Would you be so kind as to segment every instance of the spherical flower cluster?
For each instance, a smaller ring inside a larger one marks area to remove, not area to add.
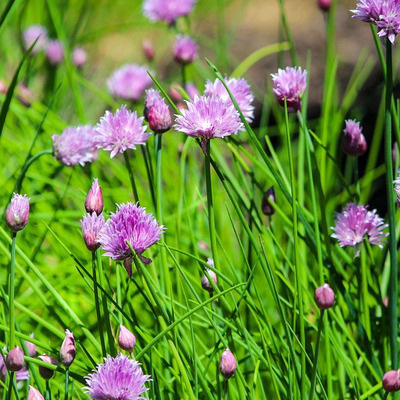
[[[353,17],[365,22],[375,24],[379,29],[378,36],[387,36],[390,42],[394,44],[395,37],[400,31],[400,0],[360,0],[357,4],[355,10],[350,11],[354,13]]]
[[[335,233],[331,235],[338,240],[341,247],[348,246],[354,247],[356,258],[359,254],[360,246],[366,235],[371,244],[378,245],[381,249],[384,238],[389,235],[383,231],[388,225],[383,222],[385,221],[376,214],[376,210],[368,211],[366,206],[349,203],[343,212],[336,214],[336,226],[331,228]]]
[[[32,50],[31,54],[36,54],[40,51],[45,49],[48,38],[46,28],[40,25],[32,25],[23,31],[23,42],[25,50],[29,49],[37,38],[36,44]]]
[[[145,0],[143,8],[143,12],[150,20],[155,21],[164,21],[170,24],[174,23],[175,20],[180,17],[189,14],[192,10],[195,4],[196,0]]]
[[[352,120],[346,120],[345,123],[346,125],[344,131],[343,144],[343,148],[346,154],[350,156],[360,156],[364,154],[367,148],[367,144],[364,136],[362,133],[362,129],[359,122]]]
[[[60,64],[63,60],[64,56],[64,52],[62,43],[58,40],[52,40],[47,42],[45,50],[46,50],[46,55],[51,65],[56,65]]]
[[[251,104],[254,100],[254,96],[247,81],[243,78],[231,78],[225,77],[225,82],[236,101],[245,118],[250,123],[254,117],[254,106]],[[225,103],[229,105],[233,104],[231,99],[226,89],[220,80],[216,79],[214,82],[208,81],[206,82],[204,95],[209,96],[219,96]]]
[[[70,127],[66,128],[60,135],[52,135],[53,143],[53,154],[55,159],[66,165],[71,166],[78,164],[85,165],[85,163],[92,162],[97,159],[97,151],[94,142],[95,131],[93,127],[89,125],[82,125],[84,126]]]
[[[113,73],[107,81],[108,87],[112,95],[127,100],[139,100],[145,89],[152,85],[152,81],[147,72],[147,67],[134,64],[127,64],[114,71]]]
[[[144,114],[146,120],[148,121],[150,129],[155,133],[161,134],[167,131],[171,128],[172,124],[171,115],[168,107],[166,103],[165,104],[165,99],[161,97],[160,91],[152,89],[148,89],[146,92],[146,96]]]
[[[100,120],[96,127],[96,134],[94,140],[94,142],[97,148],[102,148],[107,151],[111,151],[110,157],[113,158],[117,153],[122,153],[128,149],[136,149],[136,145],[144,145],[150,135],[145,132],[147,127],[143,125],[144,117],[137,117],[137,113],[129,110],[124,105],[113,114],[109,111],[106,111],[104,115]]]
[[[174,44],[173,49],[174,57],[176,62],[183,65],[193,63],[193,61],[197,59],[198,55],[198,46],[195,40],[190,37],[186,35],[178,35]]]
[[[301,99],[306,89],[307,81],[306,83],[307,75],[307,71],[303,70],[299,67],[286,67],[286,69],[278,69],[278,73],[274,74],[271,74],[274,85],[273,92],[278,102],[282,106],[284,106],[286,100],[288,112],[296,112],[302,109]]]
[[[110,356],[104,359],[104,363],[98,365],[96,370],[85,378],[87,385],[84,389],[89,395],[91,399],[98,400],[108,400],[112,399],[125,400],[129,400],[144,399],[141,395],[149,389],[144,386],[149,379],[150,375],[144,375],[139,363],[130,359],[126,355],[119,354],[114,358]]]
[[[105,220],[102,214],[99,215],[93,212],[94,213],[85,215],[81,221],[82,232],[85,243],[88,250],[93,252],[100,246],[99,239],[99,235],[101,231],[105,224]]]
[[[72,52],[72,54],[71,55],[73,64],[78,68],[82,68],[86,62],[87,60],[87,54],[85,50],[81,47],[76,47]]]
[[[243,125],[238,114],[233,105],[227,105],[223,100],[218,97],[212,97],[204,96],[196,97],[191,101],[186,101],[188,109],[181,109],[181,115],[177,115],[175,129],[192,137],[197,137],[201,139],[203,151],[206,152],[206,145],[209,140],[215,138],[223,138],[235,134],[243,129]]]
[[[8,226],[13,232],[17,232],[23,229],[26,225],[28,223],[30,207],[29,203],[30,199],[25,195],[14,193],[10,203],[7,208],[5,216],[6,222]]]

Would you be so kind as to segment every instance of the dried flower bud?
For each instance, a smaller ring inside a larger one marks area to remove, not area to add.
[[[118,342],[120,347],[124,350],[130,352],[132,352],[134,348],[136,343],[136,339],[133,333],[124,326],[121,323],[119,327],[119,331]]]
[[[142,42],[142,49],[145,56],[148,61],[152,61],[154,58],[155,53],[153,44],[152,43],[150,40],[146,40]]]
[[[33,386],[29,386],[30,389],[29,390],[27,400],[44,400],[44,398],[40,392],[35,388]]]
[[[28,351],[30,357],[35,357],[37,352],[35,344],[32,343],[28,341],[25,342],[25,343],[27,347]],[[34,337],[33,333],[29,335],[32,339]]]
[[[39,366],[39,372],[43,379],[48,380],[52,378],[54,374],[54,370],[48,368],[44,366]],[[48,364],[59,366],[59,362],[54,358],[51,356],[47,355],[43,355],[38,357],[40,360]]]
[[[206,274],[205,273],[202,277],[201,281],[201,285],[203,289],[207,291],[211,294],[213,293],[213,288]],[[208,268],[206,268],[206,270],[211,279],[214,281],[215,285],[217,285],[217,277],[215,273],[211,270]]]
[[[400,390],[400,370],[392,370],[385,373],[382,379],[382,385],[385,391],[388,392],[395,392]]]
[[[328,11],[329,10],[331,6],[332,0],[318,0],[318,5],[322,11]]]
[[[85,203],[85,208],[88,213],[91,214],[94,212],[98,215],[102,214],[103,208],[103,197],[101,188],[98,183],[98,178],[94,179],[93,183],[88,193]]]
[[[317,288],[315,292],[314,298],[317,305],[321,310],[324,310],[332,307],[334,303],[335,299],[335,294],[334,292],[326,282],[325,284]]]
[[[69,368],[70,366],[73,362],[75,358],[76,354],[76,350],[74,336],[72,332],[71,332],[67,329],[65,332],[65,338],[62,344],[60,351],[60,355],[61,361],[66,368]]]
[[[21,370],[24,366],[24,351],[17,346],[10,350],[6,358],[6,364],[7,370],[14,372]]]
[[[274,208],[272,203],[276,203],[276,196],[273,185],[265,192],[265,193],[262,200],[262,204],[261,205],[262,211],[265,215],[270,216],[274,214],[275,212],[275,208]]]
[[[362,133],[362,128],[360,127],[360,123],[352,120],[348,120],[344,122],[346,125],[344,130],[343,147],[345,153],[349,156],[357,157],[362,155],[366,152],[367,148],[367,144],[364,136]]]
[[[6,211],[6,215],[5,216],[7,225],[13,232],[17,232],[23,229],[26,225],[28,221],[29,217],[29,209],[30,211],[29,201],[30,199],[25,195],[15,193]]]
[[[236,369],[237,366],[235,357],[229,349],[226,349],[222,354],[220,364],[220,371],[224,377],[226,379],[230,379],[233,374],[235,373]]]

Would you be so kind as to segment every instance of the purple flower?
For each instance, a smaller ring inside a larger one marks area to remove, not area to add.
[[[192,10],[196,1],[197,0],[145,0],[143,7],[143,12],[150,20],[155,21],[164,21],[170,24],[174,22],[177,18],[189,14]]]
[[[243,125],[238,114],[233,105],[227,105],[223,100],[218,97],[196,96],[191,102],[186,101],[188,109],[181,109],[182,115],[177,115],[175,127],[178,131],[182,132],[190,136],[201,138],[203,151],[205,152],[207,142],[211,139],[216,138],[222,138],[234,134],[243,129]]]
[[[30,207],[29,203],[30,199],[25,195],[14,193],[10,203],[7,208],[5,216],[6,222],[8,226],[13,232],[17,232],[23,229],[26,225],[28,223]]]
[[[177,35],[177,37],[173,47],[175,61],[183,65],[192,63],[198,56],[198,46],[195,40],[186,35]]]
[[[105,256],[108,256],[115,260],[125,260],[124,266],[131,277],[131,264],[133,255],[127,241],[131,244],[132,248],[139,257],[148,248],[157,242],[160,238],[165,228],[164,226],[159,226],[157,221],[152,215],[145,212],[145,208],[141,207],[133,203],[129,202],[118,206],[116,213],[111,213],[110,219],[107,220],[104,227],[99,234],[99,239],[102,249],[106,251]],[[145,262],[151,262],[147,258]]]
[[[60,351],[60,357],[63,364],[68,369],[75,359],[76,353],[75,341],[73,333],[71,332],[67,329],[65,332],[65,338],[62,344]]]
[[[59,135],[52,135],[53,143],[53,154],[55,159],[66,165],[71,166],[78,164],[84,166],[85,163],[92,162],[97,159],[97,151],[94,144],[95,129],[89,125],[82,125],[84,126],[68,127]]]
[[[59,40],[51,40],[53,41],[48,41],[46,45],[46,55],[51,65],[56,65],[60,64],[63,60],[64,54],[63,46]]]
[[[364,154],[367,148],[367,144],[364,136],[362,133],[362,128],[360,127],[360,123],[354,120],[346,120],[345,123],[346,125],[344,130],[343,147],[345,153],[350,156],[360,156]]]
[[[252,121],[254,117],[254,106],[251,105],[254,100],[254,96],[250,89],[250,86],[244,78],[231,78],[225,77],[225,82],[236,101],[244,116],[248,122]],[[206,82],[204,95],[209,96],[217,96],[221,98],[225,103],[229,105],[233,104],[231,99],[227,91],[222,83],[218,78],[214,82],[208,81]]]
[[[103,197],[101,188],[98,183],[98,179],[96,178],[95,178],[86,198],[85,203],[85,207],[86,211],[90,214],[94,212],[98,215],[102,214],[103,208]]]
[[[317,305],[321,310],[325,310],[330,308],[333,306],[335,299],[335,294],[334,292],[329,285],[329,284],[326,283],[316,289],[314,294],[314,298]]]
[[[225,379],[230,379],[235,372],[237,367],[237,363],[235,358],[232,352],[227,348],[222,354],[220,362],[220,371],[222,375],[223,375]]]
[[[143,117],[138,117],[136,111],[132,112],[124,105],[113,114],[110,111],[106,111],[104,115],[100,120],[96,127],[97,134],[95,136],[94,141],[97,148],[102,148],[107,151],[111,151],[110,157],[113,158],[117,153],[122,153],[128,149],[136,149],[136,145],[144,145],[150,135],[145,132],[147,127],[143,125]]]
[[[72,52],[72,60],[74,65],[78,68],[82,68],[86,62],[87,60],[87,54],[85,50],[81,47],[76,47]]]
[[[30,377],[29,371],[27,368],[23,367],[23,368],[17,371],[15,375],[16,375],[16,379],[17,381],[28,380]],[[7,374],[7,368],[2,355],[0,353],[0,379],[4,382],[6,378]]]
[[[376,210],[368,211],[366,206],[351,203],[346,206],[345,211],[336,214],[336,226],[331,228],[335,233],[331,235],[338,240],[341,247],[348,246],[354,247],[355,253],[355,257],[359,256],[360,246],[366,235],[371,244],[378,245],[381,249],[384,238],[389,235],[383,231],[388,225],[383,222],[385,221],[376,214]]]
[[[134,64],[127,64],[114,71],[113,73],[107,81],[108,87],[112,95],[127,100],[138,100],[144,92],[146,88],[150,87],[152,84],[152,80],[147,72],[148,68],[145,66],[141,66]]]
[[[197,89],[196,85],[190,82],[188,84],[187,82],[185,89],[190,99],[194,99],[195,96],[200,96],[199,90]]]
[[[46,28],[40,25],[30,25],[23,33],[23,41],[25,50],[29,49],[37,38],[36,44],[32,50],[31,54],[36,54],[41,50],[45,49],[48,38],[47,36],[47,32]]]
[[[105,220],[103,214],[97,215],[95,211],[94,213],[85,215],[81,221],[82,232],[85,243],[89,251],[95,251],[100,245],[99,240],[99,236],[101,231],[105,224]]]
[[[154,59],[155,53],[154,47],[152,42],[149,40],[144,40],[142,43],[142,47],[143,53],[145,57],[148,61],[152,61]]]
[[[159,91],[152,89],[146,90],[146,97],[145,104],[144,115],[149,124],[150,129],[155,133],[159,134],[163,133],[167,131],[171,128],[172,124],[171,116],[170,111],[166,103],[164,98],[162,98]]]
[[[104,359],[104,363],[98,365],[96,370],[85,378],[87,385],[84,389],[89,395],[91,399],[98,400],[128,400],[145,399],[140,395],[149,389],[143,386],[149,379],[150,375],[144,375],[139,363],[130,359],[126,355],[119,354],[114,358],[110,356]]]
[[[132,352],[134,348],[136,343],[136,339],[133,333],[120,323],[119,330],[118,341],[119,345],[122,349],[131,353]]]
[[[353,18],[357,18],[362,21],[375,24],[380,29],[378,32],[378,36],[387,36],[391,43],[393,43],[397,34],[400,32],[400,0],[360,0],[357,4],[355,10],[350,11],[354,13]]]
[[[286,70],[278,69],[278,73],[274,74],[271,74],[274,85],[273,93],[274,93],[278,102],[282,106],[284,106],[286,97],[288,112],[296,112],[301,109],[301,98],[306,89],[306,84],[307,70],[302,71],[301,67],[286,67]]]
[[[32,386],[29,386],[30,389],[29,390],[27,400],[44,400],[44,398],[41,393],[37,389]]]
[[[387,392],[396,392],[400,390],[400,370],[391,370],[387,372],[383,375],[382,381],[382,385],[383,389]]]

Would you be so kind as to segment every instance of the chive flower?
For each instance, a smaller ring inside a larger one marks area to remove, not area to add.
[[[173,24],[177,18],[189,14],[192,10],[195,4],[196,0],[144,0],[143,11],[144,15],[148,17],[152,21],[163,21],[169,24]]]
[[[161,97],[161,92],[157,90],[152,89],[148,89],[146,92],[144,115],[145,119],[148,121],[150,129],[155,133],[161,134],[167,131],[171,128],[172,124],[171,116],[170,111],[163,97]]]
[[[226,349],[222,354],[220,362],[220,371],[224,378],[228,380],[229,379],[230,379],[235,372],[237,367],[237,363],[235,358],[232,352],[228,349]]]
[[[54,66],[60,64],[63,60],[64,56],[64,52],[62,43],[58,40],[52,40],[47,42],[45,50],[46,52],[46,56],[50,64]]]
[[[31,54],[33,55],[45,49],[48,38],[46,28],[41,25],[32,25],[24,30],[23,35],[23,43],[25,50],[29,49],[37,38],[36,44],[32,50]]]
[[[100,247],[99,237],[100,233],[103,228],[105,224],[105,220],[102,214],[98,215],[95,211],[91,214],[88,214],[82,217],[81,224],[82,232],[85,243],[88,250],[92,252],[96,250]]]
[[[103,198],[102,191],[97,178],[95,178],[86,198],[85,203],[85,208],[87,212],[87,213],[91,214],[94,212],[98,215],[102,214],[103,208]]]
[[[23,229],[27,225],[29,217],[30,205],[29,203],[30,199],[25,195],[14,193],[10,203],[6,211],[5,217],[7,225],[13,232],[17,232]]]
[[[391,370],[387,372],[383,375],[382,381],[382,385],[383,389],[387,392],[396,392],[400,390],[400,370]]]
[[[364,136],[362,132],[362,128],[360,127],[360,123],[354,120],[346,120],[345,125],[343,141],[343,148],[345,153],[349,156],[355,157],[360,156],[364,154],[367,148],[367,144]]]
[[[62,344],[60,351],[60,355],[61,361],[66,368],[69,368],[75,359],[76,353],[75,341],[73,333],[71,332],[67,329],[65,332],[65,338]]]
[[[173,47],[174,58],[177,63],[184,65],[192,63],[197,59],[198,55],[198,46],[195,40],[190,37],[186,35],[177,35],[177,37]]]
[[[81,68],[86,64],[87,60],[87,54],[85,50],[81,47],[75,47],[73,50],[71,55],[73,64],[78,68]]]
[[[29,390],[27,400],[44,400],[44,398],[42,394],[37,389],[32,386],[29,386]]]
[[[16,379],[18,381],[27,380],[30,378],[30,374],[28,369],[24,366],[15,373]],[[4,382],[5,382],[7,375],[7,369],[6,364],[2,355],[0,353],[0,380]],[[5,350],[5,348],[2,349]]]

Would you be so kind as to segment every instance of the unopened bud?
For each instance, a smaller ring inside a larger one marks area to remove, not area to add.
[[[61,361],[66,368],[69,368],[70,366],[73,362],[75,358],[76,354],[76,350],[74,336],[72,332],[71,332],[67,329],[65,332],[65,338],[62,344],[60,351],[60,355]]]
[[[203,289],[207,291],[211,294],[213,293],[213,288],[206,274],[205,273],[202,277],[201,281],[201,285]],[[215,285],[217,285],[217,277],[215,273],[211,270],[208,268],[206,268],[206,270],[211,279],[214,281]]]
[[[270,216],[274,214],[275,212],[275,208],[273,207],[273,203],[276,203],[276,196],[273,185],[265,192],[265,193],[263,197],[261,206],[262,210],[262,211],[265,215]]]
[[[72,60],[74,65],[78,68],[82,68],[86,62],[87,60],[87,55],[86,51],[82,48],[81,47],[77,47],[73,50],[72,55]]]
[[[119,332],[118,341],[120,347],[124,350],[130,352],[132,352],[134,348],[136,343],[136,339],[133,333],[121,324],[120,324],[119,328]]]
[[[321,310],[329,309],[333,306],[335,299],[335,294],[334,292],[326,282],[325,284],[317,288],[315,292],[314,298],[317,305]]]
[[[29,201],[30,199],[25,195],[14,193],[13,197],[6,211],[6,222],[8,226],[13,232],[17,232],[23,229],[26,225],[28,221],[29,217],[29,209],[30,211]]]
[[[102,214],[103,208],[103,197],[101,188],[98,183],[98,178],[94,179],[93,183],[88,193],[85,203],[85,208],[88,213],[91,214],[94,212],[98,215]]]
[[[345,153],[349,156],[357,157],[362,155],[366,152],[367,148],[367,144],[361,128],[359,122],[351,120],[345,121],[346,126],[344,130],[343,147]]]
[[[54,374],[54,370],[41,365],[39,367],[39,372],[43,379],[48,380],[52,378]],[[54,358],[51,356],[47,355],[43,355],[38,357],[40,360],[48,364],[59,366],[59,362]]]
[[[153,105],[150,109],[148,113],[148,121],[150,129],[155,133],[160,134],[164,133],[170,129],[172,125],[171,115],[168,107],[165,103],[161,102],[161,103]]]
[[[329,10],[331,6],[332,0],[318,0],[318,5],[322,11],[328,11]]]
[[[220,364],[220,371],[224,377],[226,379],[230,379],[233,374],[235,373],[236,369],[237,366],[235,357],[229,349],[226,349],[222,354]]]
[[[7,370],[14,372],[21,370],[24,366],[24,351],[17,346],[10,350],[9,352],[6,359],[6,364]]]
[[[25,343],[27,347],[28,351],[30,357],[35,357],[37,352],[35,344],[32,343],[28,341],[25,342]],[[32,332],[32,334],[29,336],[32,338],[34,337]]]
[[[153,44],[152,43],[150,40],[144,40],[142,44],[142,49],[145,56],[148,61],[152,61],[154,58],[155,53]]]
[[[29,390],[27,400],[44,400],[44,398],[40,392],[35,388],[33,386],[29,386],[30,389]]]
[[[392,370],[385,373],[382,379],[382,383],[383,389],[387,392],[395,392],[400,390],[400,370]]]

